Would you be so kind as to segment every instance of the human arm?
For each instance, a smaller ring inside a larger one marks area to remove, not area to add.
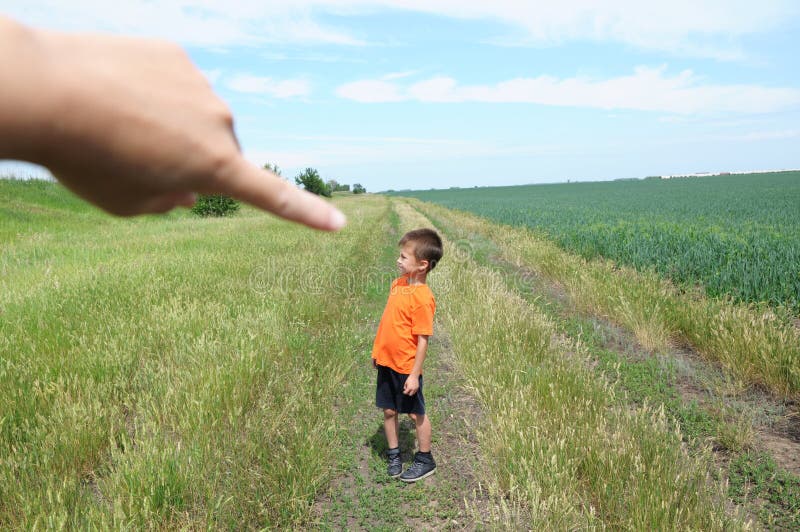
[[[417,335],[417,345],[414,364],[410,373],[405,382],[404,386],[403,393],[410,396],[415,394],[419,388],[419,376],[421,375],[424,362],[427,351],[429,336],[425,335]]]
[[[176,206],[191,206],[197,193],[230,195],[282,217],[319,229],[336,230],[345,224],[343,215],[327,202],[244,160],[234,133],[232,115],[182,49],[171,43],[155,40],[87,34],[69,34],[32,29],[0,16],[0,64],[4,65],[0,87],[0,157],[30,161],[48,167],[59,181],[78,195],[109,212],[124,216],[168,211]]]

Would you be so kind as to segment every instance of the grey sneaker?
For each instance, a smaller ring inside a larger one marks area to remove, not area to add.
[[[388,475],[392,478],[396,478],[400,476],[402,472],[402,464],[401,457],[399,449],[395,449],[387,451],[388,462],[387,471]]]
[[[414,461],[410,467],[400,476],[400,480],[404,482],[411,483],[425,478],[433,474],[436,470],[436,464],[431,455],[425,456],[417,452],[415,455]]]

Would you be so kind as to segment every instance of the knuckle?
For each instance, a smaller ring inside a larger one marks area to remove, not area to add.
[[[228,105],[212,91],[206,96],[208,96],[203,103],[203,110],[214,123],[221,123],[229,129],[233,130],[234,118],[233,113]],[[210,85],[208,90],[211,91]]]
[[[236,154],[233,150],[221,148],[220,146],[207,146],[205,150],[206,154],[205,159],[206,168],[208,169],[208,186],[215,188],[225,183],[229,183],[235,176],[237,158]]]
[[[225,103],[218,99],[218,108],[216,112],[219,119],[222,123],[230,129],[233,129],[234,123],[234,118],[233,114],[231,110]]]
[[[231,171],[231,158],[229,154],[224,151],[213,148],[209,150],[208,157],[209,165],[214,175],[221,177],[226,177]]]

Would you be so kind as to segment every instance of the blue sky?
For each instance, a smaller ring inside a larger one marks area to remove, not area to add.
[[[73,31],[87,30],[167,38],[181,43],[234,112],[237,133],[246,156],[256,164],[277,163],[290,178],[307,166],[318,168],[323,178],[364,185],[370,191],[610,179],[697,172],[800,168],[800,1],[738,0],[647,2],[622,0],[538,2],[466,0],[422,1],[299,0],[291,2],[184,0],[102,2],[98,0],[0,1],[0,12],[36,26]]]

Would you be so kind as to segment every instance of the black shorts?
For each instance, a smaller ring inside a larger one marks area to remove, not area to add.
[[[378,365],[377,370],[376,405],[378,408],[395,410],[400,413],[412,413],[421,415],[425,415],[425,405],[423,393],[423,378],[420,374],[419,381],[419,389],[414,395],[410,396],[403,394],[403,388],[408,375],[399,373],[390,368]]]

